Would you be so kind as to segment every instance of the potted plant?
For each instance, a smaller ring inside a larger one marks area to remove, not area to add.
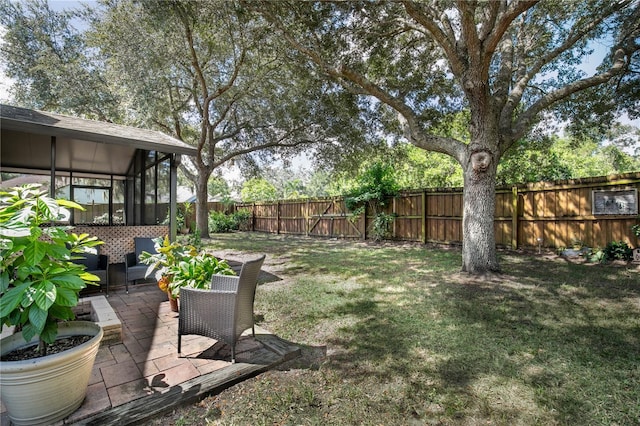
[[[153,254],[142,252],[140,256],[140,262],[149,265],[147,276],[153,273],[161,290],[167,292],[173,311],[178,311],[177,304],[180,288],[186,286],[197,288],[206,288],[214,274],[234,275],[235,273],[226,261],[217,259],[214,255],[203,252],[198,252],[194,246],[181,244],[177,242],[172,242],[167,237],[155,239],[157,253]]]
[[[45,195],[38,185],[27,185],[0,192],[0,318],[2,326],[15,327],[16,333],[0,340],[0,396],[14,425],[50,424],[66,417],[78,408],[84,399],[92,368],[103,333],[101,328],[93,322],[75,321],[73,309],[78,303],[80,290],[98,281],[98,277],[85,271],[84,266],[71,262],[81,252],[90,252],[100,241],[85,234],[77,235],[68,232],[68,227],[53,224],[69,216],[69,208],[83,208],[77,204],[64,200],[55,200]]]

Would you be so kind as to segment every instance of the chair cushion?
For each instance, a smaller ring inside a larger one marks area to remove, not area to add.
[[[126,271],[127,277],[129,281],[144,279],[149,265],[140,264],[142,265],[138,265],[127,267]],[[155,278],[152,274],[145,278],[153,279]]]
[[[81,264],[85,266],[87,271],[91,271],[99,269],[99,256],[95,254],[84,253],[80,255],[84,258],[74,260],[74,263]]]
[[[152,238],[138,237],[134,238],[135,245],[136,261],[143,250],[151,254],[156,254],[157,252],[155,248],[155,244]]]

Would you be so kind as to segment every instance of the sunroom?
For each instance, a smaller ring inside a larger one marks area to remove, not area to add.
[[[177,170],[182,155],[196,155],[196,149],[176,139],[159,132],[0,104],[0,170],[2,174],[1,186],[5,188],[28,182],[41,182],[54,197],[72,200],[82,205],[86,211],[74,211],[68,219],[69,224],[75,226],[75,232],[86,232],[103,240],[100,253],[108,255],[110,264],[123,263],[126,252],[133,252],[134,237],[176,236],[176,212]]]

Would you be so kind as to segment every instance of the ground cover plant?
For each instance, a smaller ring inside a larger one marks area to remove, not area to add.
[[[432,248],[417,244],[373,243],[312,239],[251,233],[231,233],[204,241],[209,248],[228,257],[269,253],[264,269],[275,277],[259,286],[256,298],[256,314],[261,326],[304,348],[302,358],[234,386],[193,405],[183,407],[148,421],[146,425],[276,425],[374,425],[419,424],[458,425],[631,425],[640,422],[640,271],[636,265],[572,263],[555,255],[500,253],[504,274],[484,281],[460,273],[461,250]]]

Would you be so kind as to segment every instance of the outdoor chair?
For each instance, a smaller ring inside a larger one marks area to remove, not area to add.
[[[149,265],[140,263],[139,256],[144,251],[153,254],[157,253],[153,239],[144,237],[134,237],[135,248],[135,252],[127,253],[126,255],[125,268],[125,278],[126,292],[129,292],[128,288],[130,282],[135,282],[135,281],[147,278],[146,275]]]
[[[77,256],[82,258],[71,260],[75,263],[85,265],[85,271],[95,275],[99,278],[100,290],[101,292],[104,285],[106,287],[106,295],[108,298],[109,292],[109,282],[108,269],[109,265],[108,260],[108,256],[103,254],[99,254],[99,247],[96,247],[96,254],[88,253],[77,254]]]
[[[178,354],[181,354],[181,339],[182,335],[194,334],[208,337],[222,341],[231,346],[231,361],[235,364],[235,347],[238,340],[244,331],[250,328],[255,339],[255,332],[253,312],[254,300],[258,275],[266,255],[264,255],[256,259],[243,263],[239,276],[213,275],[211,282],[211,289],[198,289],[182,287],[179,295],[180,305],[178,333]]]

